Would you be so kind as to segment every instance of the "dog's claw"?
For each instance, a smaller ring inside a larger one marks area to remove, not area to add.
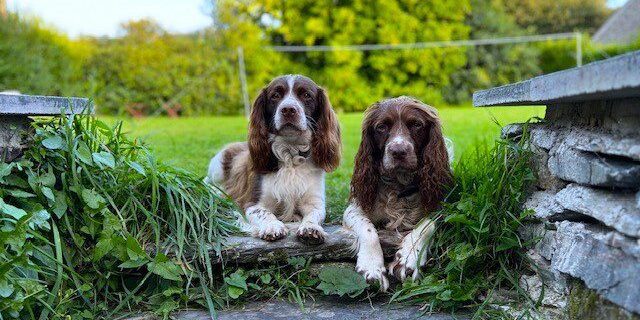
[[[356,271],[364,277],[367,283],[372,284],[379,284],[381,292],[386,292],[389,286],[389,282],[386,276],[386,272],[383,267],[382,270],[375,269],[373,270],[365,270],[359,267],[356,267]]]
[[[280,221],[274,221],[265,226],[263,229],[258,232],[258,237],[266,241],[276,241],[281,239],[287,236],[288,230],[284,224]]]
[[[318,245],[324,243],[325,241],[326,232],[322,228],[321,226],[314,224],[305,224],[300,226],[298,230],[296,235],[299,241],[305,244],[310,245]]]

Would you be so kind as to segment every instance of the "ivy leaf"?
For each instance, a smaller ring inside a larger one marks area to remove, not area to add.
[[[350,268],[342,268],[334,266],[330,266],[322,269],[319,275],[320,283],[317,288],[323,291],[325,295],[335,294],[340,296],[347,295],[352,298],[361,294],[368,286],[364,278],[359,274]]]
[[[261,280],[263,284],[268,284],[270,283],[272,279],[270,274],[266,273],[260,276],[260,280]]]
[[[94,209],[99,209],[102,205],[106,204],[106,200],[103,197],[93,190],[87,189],[83,189],[81,193],[82,198],[85,203],[89,208]]]
[[[247,276],[245,276],[241,270],[237,270],[236,272],[232,273],[229,277],[225,277],[224,280],[228,285],[233,286],[247,290],[247,284],[246,282]]]
[[[229,286],[227,291],[230,298],[235,299],[236,299],[242,295],[243,292],[246,291],[241,288],[233,286]]]
[[[84,163],[88,165],[92,165],[93,164],[91,151],[87,145],[84,141],[80,141],[76,150],[75,151],[76,156]]]
[[[61,149],[63,145],[63,141],[62,137],[58,136],[53,136],[43,140],[42,143],[43,146],[48,149],[53,150]]]
[[[148,263],[148,267],[149,271],[165,279],[177,281],[181,281],[182,280],[181,276],[183,273],[180,267],[176,264],[168,259],[165,254],[158,254],[153,262]]]
[[[110,168],[115,168],[115,159],[114,157],[111,153],[104,151],[100,152],[94,153],[92,155],[94,161],[97,163],[101,164]]]
[[[2,198],[0,198],[0,213],[8,215],[14,218],[14,219],[19,220],[27,214],[24,210],[11,205],[4,202]]]

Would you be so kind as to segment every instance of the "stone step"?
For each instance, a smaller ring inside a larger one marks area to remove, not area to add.
[[[416,306],[403,306],[395,304],[389,305],[384,301],[351,301],[351,299],[341,299],[319,298],[314,301],[307,301],[303,310],[297,304],[281,301],[259,302],[249,302],[243,308],[218,311],[216,316],[221,320],[252,319],[258,320],[277,319],[395,319],[424,319],[433,320],[468,319],[467,315],[462,314],[454,316],[450,314],[439,313],[431,314],[426,314]],[[171,315],[171,319],[184,320],[211,320],[208,311],[198,310],[176,312]],[[153,320],[162,318],[147,314],[127,318],[126,320]]]

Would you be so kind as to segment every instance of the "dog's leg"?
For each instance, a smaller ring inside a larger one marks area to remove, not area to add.
[[[273,241],[281,239],[287,235],[288,231],[284,223],[277,219],[277,218],[264,204],[260,203],[249,207],[245,210],[247,218],[253,229],[253,235],[267,241]]]
[[[357,237],[357,256],[356,271],[363,275],[368,282],[379,282],[381,291],[387,291],[389,284],[387,277],[385,276],[386,272],[383,254],[381,246],[377,232],[373,224],[358,205],[351,203],[344,213],[343,222],[344,226],[354,231]]]
[[[408,234],[404,237],[400,247],[395,256],[395,259],[388,265],[388,272],[403,281],[410,276],[414,281],[419,277],[419,268],[425,265],[427,260],[427,251],[431,238],[435,229],[434,222],[429,219],[424,219]]]
[[[297,238],[302,242],[311,245],[323,244],[327,235],[321,226],[325,219],[326,215],[324,193],[324,188],[321,190],[310,190],[302,197],[298,203],[299,210],[302,215],[302,221],[297,231]]]

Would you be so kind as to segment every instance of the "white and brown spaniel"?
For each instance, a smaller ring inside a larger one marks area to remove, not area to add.
[[[379,282],[382,290],[386,291],[388,283],[382,250],[376,227],[401,232],[404,236],[393,261],[388,266],[388,272],[401,280],[408,277],[417,278],[419,268],[426,263],[426,251],[435,224],[428,216],[438,208],[447,187],[452,181],[449,153],[441,129],[441,124],[436,109],[410,97],[399,97],[375,103],[367,110],[362,127],[362,139],[355,159],[354,172],[351,183],[350,203],[344,214],[343,225],[357,234],[357,259],[356,270],[370,282]]]
[[[297,234],[299,241],[309,244],[323,244],[326,234],[321,225],[325,218],[325,173],[333,170],[340,164],[341,144],[339,124],[325,91],[309,78],[301,75],[286,75],[275,78],[263,89],[253,104],[249,126],[248,141],[229,144],[211,160],[206,181],[221,185],[224,189],[244,211],[251,231],[255,236],[271,242],[285,237],[289,231],[283,222],[301,221]]]

